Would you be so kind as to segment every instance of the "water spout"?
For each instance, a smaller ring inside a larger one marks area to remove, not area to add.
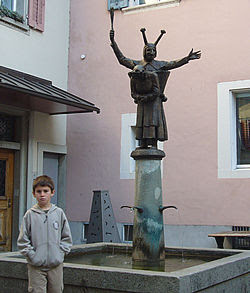
[[[159,210],[161,213],[166,209],[167,209],[173,208],[177,210],[179,209],[175,206],[161,206],[160,205]]]
[[[129,208],[134,210],[134,209],[138,210],[139,213],[142,213],[143,212],[143,208],[137,206],[133,206],[132,208],[132,206],[128,206],[125,205],[120,207],[121,209],[125,208]]]

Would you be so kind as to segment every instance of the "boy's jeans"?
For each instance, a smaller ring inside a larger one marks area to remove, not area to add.
[[[44,271],[37,267],[28,264],[28,280],[29,278],[28,292],[37,293],[59,293],[63,292],[63,264],[61,264],[47,271]]]

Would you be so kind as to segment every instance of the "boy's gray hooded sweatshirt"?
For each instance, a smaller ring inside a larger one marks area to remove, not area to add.
[[[27,259],[28,263],[35,266],[46,268],[55,267],[64,261],[64,255],[69,253],[72,245],[72,237],[67,219],[62,209],[54,205],[50,209],[47,213],[44,211],[36,204],[25,213],[22,225],[18,239],[17,244],[20,251]]]

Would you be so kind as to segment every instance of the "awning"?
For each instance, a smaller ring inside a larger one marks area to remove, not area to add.
[[[100,109],[95,106],[94,104],[57,87],[53,86],[51,81],[21,72],[0,66],[0,104],[4,104],[34,111],[44,112],[52,115],[59,114],[85,113],[94,112],[100,113]]]

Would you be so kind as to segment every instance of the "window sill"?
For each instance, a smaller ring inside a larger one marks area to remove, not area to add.
[[[239,169],[242,170],[242,169],[245,170],[246,169],[250,170],[250,165],[248,164],[244,164],[246,165],[237,165],[236,167],[238,171]]]
[[[29,29],[28,25],[22,23],[14,20],[14,19],[4,16],[0,16],[0,23],[11,28],[12,28],[23,31],[24,32],[28,32],[29,30]]]
[[[135,6],[124,8],[122,10],[123,13],[126,14],[134,13],[147,10],[151,10],[156,9],[174,7],[179,6],[179,2],[180,4],[181,0],[161,0],[163,1],[153,3],[143,4]]]
[[[233,179],[233,178],[237,179],[250,178],[250,169],[248,168],[236,168],[238,169],[230,170],[219,170],[218,174],[218,178],[222,179],[223,178],[229,178]]]

